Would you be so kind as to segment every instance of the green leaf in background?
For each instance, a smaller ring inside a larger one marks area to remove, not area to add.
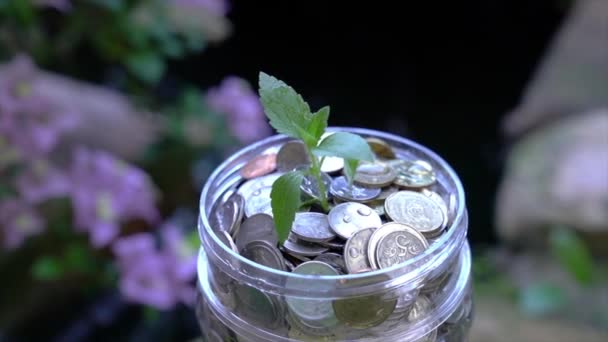
[[[554,313],[563,308],[568,304],[568,300],[564,291],[560,288],[554,285],[546,283],[536,283],[538,284],[533,284],[521,290],[519,297],[519,305],[522,312],[533,317],[537,317]]]
[[[551,231],[549,239],[551,250],[553,254],[564,268],[580,283],[584,285],[588,285],[592,282],[593,272],[593,261],[589,251],[582,240],[578,237],[574,231],[565,227],[557,227]]]
[[[125,63],[130,72],[144,82],[151,84],[157,83],[163,75],[166,67],[164,59],[158,54],[150,52],[142,52],[131,55],[127,58]]]
[[[43,256],[35,261],[35,262],[32,266],[31,271],[32,275],[35,279],[44,281],[53,280],[57,279],[63,275],[63,269],[61,263],[57,258],[49,256]]]
[[[63,256],[65,268],[66,268],[70,271],[75,271],[81,273],[95,272],[95,261],[88,246],[80,243],[71,243],[67,248]]]
[[[300,186],[303,180],[303,176],[301,172],[297,171],[292,171],[281,176],[274,182],[271,193],[271,203],[275,225],[281,243],[285,241],[289,233],[297,211],[300,207],[301,201],[301,193]]]
[[[267,117],[269,118],[271,126],[275,128],[278,132],[297,139],[301,139],[305,141],[310,140],[310,133],[305,131],[312,119],[309,106],[295,90],[279,80],[262,72],[259,77],[259,91],[262,103]]]
[[[346,159],[352,159],[372,162],[374,159],[374,155],[366,141],[358,135],[346,132],[337,132],[330,135],[323,139],[317,147],[313,149],[313,154],[320,156],[334,156]]]
[[[88,0],[89,3],[95,4],[103,8],[105,8],[116,12],[122,9],[124,1],[125,0]]]
[[[318,111],[313,115],[311,120],[307,128],[307,130],[311,136],[315,138],[315,145],[320,139],[328,125],[328,119],[330,111],[330,106],[325,106]]]

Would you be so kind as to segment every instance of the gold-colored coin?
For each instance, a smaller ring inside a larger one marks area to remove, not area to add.
[[[394,183],[400,187],[416,189],[430,186],[436,182],[436,175],[431,165],[424,161],[419,160],[413,161],[400,160],[388,162],[393,167],[397,174]]]
[[[433,236],[443,228],[444,220],[444,215],[442,209],[439,204],[421,193],[412,191],[400,191],[389,196],[385,202],[385,212],[393,221],[410,226],[425,235]]]
[[[366,140],[371,149],[379,158],[392,159],[396,157],[394,152],[390,145],[385,141],[381,139],[377,138],[370,137],[365,139]]]
[[[424,252],[428,247],[428,243],[423,235],[411,227],[406,225],[393,222],[389,222],[378,229],[371,237],[368,247],[368,259],[375,259],[375,265],[380,269],[387,268],[404,262]]]
[[[442,211],[444,216],[444,220],[441,228],[442,229],[437,232],[440,233],[448,224],[448,208],[446,203],[441,196],[436,192],[427,189],[423,189],[422,188],[421,193],[437,203],[440,207]]]
[[[333,300],[333,309],[338,320],[347,326],[359,329],[367,329],[378,325],[384,322],[393,312],[397,304],[397,298],[386,298],[386,294],[378,294]],[[342,284],[347,287],[366,285],[373,282],[377,282],[388,279],[389,276],[381,277],[385,279],[378,279],[379,276],[372,279],[360,278],[346,281]],[[363,270],[363,272],[371,270]]]
[[[357,169],[354,178],[354,183],[371,188],[381,188],[390,185],[395,179],[397,175],[393,168],[383,163],[363,163]]]

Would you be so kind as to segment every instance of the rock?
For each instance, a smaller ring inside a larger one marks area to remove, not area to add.
[[[496,205],[496,224],[499,234],[508,240],[529,239],[543,234],[542,228],[556,224],[562,224],[576,229],[589,235],[608,236],[608,109],[600,109],[565,118],[544,127],[525,137],[514,146],[508,160],[504,177],[499,189]]]
[[[477,296],[475,306],[475,316],[470,336],[470,342],[553,342],[603,342],[608,341],[608,332],[564,320],[534,319],[522,317],[515,306],[507,300],[502,298],[483,296]]]

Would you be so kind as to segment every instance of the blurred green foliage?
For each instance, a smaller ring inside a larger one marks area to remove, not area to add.
[[[206,31],[209,27],[184,26],[175,19],[172,2],[161,0],[81,0],[73,3],[72,7],[64,13],[50,8],[42,8],[29,0],[1,0],[0,5],[0,22],[2,22],[0,33],[0,59],[7,59],[16,51],[28,51],[40,65],[76,75],[90,73],[90,64],[96,62],[121,66],[127,70],[131,82],[144,86],[155,85],[165,73],[167,62],[173,58],[179,58],[189,53],[201,52],[206,46]],[[215,17],[214,35],[212,39],[223,38],[227,33],[227,25],[222,18]],[[202,13],[192,13],[194,17]],[[83,63],[83,57],[88,60]]]
[[[594,273],[593,259],[586,245],[577,235],[574,231],[562,226],[552,228],[549,238],[550,245],[552,253],[560,263],[564,269],[568,271],[581,285],[588,285],[592,282]]]

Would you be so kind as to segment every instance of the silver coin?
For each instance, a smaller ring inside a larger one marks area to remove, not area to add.
[[[263,240],[274,246],[276,246],[278,242],[278,237],[273,219],[270,215],[264,214],[256,214],[244,220],[238,232],[234,238],[237,249],[240,251],[249,243],[256,240]]]
[[[292,262],[288,259],[287,258],[283,258],[284,264],[285,262],[286,267],[289,272],[293,272],[293,271],[295,268],[296,267],[293,262]]]
[[[378,242],[375,252],[375,258],[379,269],[387,268],[401,263],[422,253],[428,248],[428,244],[424,236],[411,227],[395,223],[386,225],[382,228],[381,237]]]
[[[231,210],[232,216],[232,223],[228,232],[233,237],[238,231],[240,227],[243,217],[245,209],[245,200],[239,193],[233,193],[228,199],[225,205],[231,207],[230,212]]]
[[[441,229],[447,227],[448,221],[448,208],[445,201],[443,199],[437,192],[426,189],[421,189],[421,193],[429,198],[439,205],[443,213],[443,221],[440,229],[437,235],[441,234]]]
[[[318,182],[315,176],[309,174],[304,177],[300,188],[305,194],[312,198],[321,198],[321,190],[318,184]],[[321,177],[325,190],[325,194],[327,198],[329,194],[329,189],[331,185],[332,181],[331,177],[325,173],[321,173]]]
[[[288,333],[288,337],[293,340],[299,341],[312,342],[327,341],[331,341],[335,340],[333,335],[334,331],[333,326],[325,327],[311,327],[310,324],[306,324],[299,318],[294,314],[290,312],[287,316],[286,319],[290,327]]]
[[[394,222],[388,222],[383,225],[373,233],[369,240],[367,252],[369,262],[373,269],[379,269],[380,267],[377,257],[379,244],[382,239],[388,235],[397,232],[408,237],[414,236],[421,239],[426,243],[425,238],[412,227]],[[399,247],[399,252],[397,253],[397,257],[403,253],[402,248]],[[385,265],[390,262],[383,259],[383,264]],[[390,255],[392,251],[390,249],[387,254]],[[428,248],[428,244],[427,244],[424,249]],[[395,239],[399,235],[395,235]],[[395,248],[395,252],[397,252],[397,248]]]
[[[250,260],[262,265],[279,270],[284,271],[286,270],[286,266],[283,260],[283,258],[280,252],[277,248],[266,241],[261,240],[257,240],[249,243],[245,246],[241,252],[241,255],[249,259]]]
[[[347,180],[345,176],[341,176],[334,179],[331,183],[330,189],[330,193],[336,197],[347,201],[364,202],[372,200],[376,198],[380,193],[382,189],[376,188],[375,189],[369,188],[361,187],[355,184],[349,185]]]
[[[325,253],[318,256],[314,258],[314,262],[315,261],[323,262],[331,266],[337,270],[341,273],[347,272],[346,271],[346,267],[345,265],[343,256],[339,254],[328,252],[330,253]]]
[[[327,156],[323,158],[323,162],[320,167],[321,171],[325,173],[333,174],[338,172],[342,170],[344,166],[344,159],[339,157]]]
[[[244,208],[244,198],[240,195],[236,193],[226,193],[227,199],[223,200],[219,199],[213,206],[208,218],[211,228],[216,232],[225,231],[229,233],[238,229]]]
[[[288,239],[283,243],[283,247],[288,253],[308,257],[314,257],[319,255],[328,251],[329,248],[313,244],[298,240],[293,234],[289,234]]]
[[[293,297],[288,296],[285,299],[290,312],[294,314],[298,319],[311,323],[333,322],[333,326],[337,323],[333,309],[331,300]],[[304,275],[339,275],[338,271],[329,265],[325,263],[317,261],[309,261],[301,264],[294,269],[293,273]],[[308,281],[303,279],[295,278],[289,278],[286,283],[287,289],[309,289],[314,286],[316,291],[328,286],[327,283],[321,282]]]
[[[397,174],[391,166],[377,162],[375,163],[362,163],[357,169],[354,178],[354,182],[365,187],[380,188],[390,185],[396,178]]]
[[[416,300],[408,315],[408,321],[412,323],[422,320],[426,317],[432,312],[433,308],[433,304],[427,296],[423,295],[419,295]]]
[[[327,216],[324,213],[309,212],[305,213],[296,213],[294,222],[290,231],[300,240],[310,242],[315,242],[330,241],[336,237],[335,233],[331,230]]]
[[[344,263],[349,274],[350,273],[358,273],[363,270],[370,269],[371,267],[368,257],[367,251],[369,240],[376,228],[367,228],[358,231],[349,238],[346,243],[344,253]]]
[[[454,194],[450,194],[449,198],[448,211],[448,225],[452,224],[451,223],[451,221],[456,215],[456,197]]]
[[[207,217],[210,226],[213,231],[217,233],[221,231],[229,231],[232,224],[232,215],[229,215],[229,217],[226,217],[223,212],[223,206],[224,202],[220,199],[213,203],[212,207]],[[200,225],[202,221],[199,220]]]
[[[307,151],[306,147],[303,142],[299,141],[289,141],[283,145],[280,149],[277,154],[277,167],[278,171],[283,172],[288,172],[293,170],[299,167],[305,166],[306,167],[310,165],[311,161]]]
[[[345,245],[345,244],[344,240],[340,238],[336,238],[336,239],[329,241],[318,242],[317,244],[328,248],[334,250],[343,250]]]
[[[389,196],[385,202],[385,209],[386,213],[393,221],[410,226],[422,233],[426,235],[432,236],[436,234],[438,230],[441,230],[444,223],[444,214],[442,209],[437,203],[421,193],[413,191],[400,191]]]
[[[381,226],[382,222],[378,214],[372,209],[364,204],[352,202],[348,202],[337,205],[329,212],[328,217],[330,226],[336,234],[345,239],[349,239],[354,233],[362,229],[369,228],[376,228]]]
[[[229,248],[233,251],[238,254],[239,252],[238,248],[237,247],[229,234],[225,231],[222,231],[217,233],[217,237]]]
[[[237,192],[247,200],[251,197],[254,192],[262,188],[268,187],[272,187],[273,183],[282,175],[279,173],[275,173],[252,179],[245,182],[238,188]]]
[[[382,201],[389,197],[392,194],[399,191],[399,189],[397,186],[393,185],[389,186],[388,186],[381,189],[381,193],[378,195],[379,196],[373,200],[375,201]]]
[[[275,297],[248,285],[237,283],[235,285],[235,294],[238,300],[236,310],[237,314],[245,320],[260,326],[273,329],[280,326],[284,319],[284,308],[282,303]]]
[[[245,213],[247,217],[262,213],[272,216],[271,196],[272,187],[264,187],[252,192],[251,196],[246,199],[245,209]]]
[[[296,266],[304,262],[312,261],[312,259],[311,258],[296,254],[292,253],[286,249],[285,250],[284,246],[279,246],[279,250],[284,254],[285,259],[290,261]]]

